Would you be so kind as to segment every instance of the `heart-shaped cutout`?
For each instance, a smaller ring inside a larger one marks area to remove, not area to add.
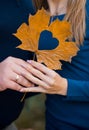
[[[58,45],[59,43],[57,39],[53,37],[52,33],[46,30],[42,32],[39,39],[39,45],[38,50],[50,50],[55,49]]]

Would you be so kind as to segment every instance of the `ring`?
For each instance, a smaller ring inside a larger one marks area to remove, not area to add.
[[[16,77],[15,81],[17,82],[19,80],[20,76],[18,75],[16,75]]]

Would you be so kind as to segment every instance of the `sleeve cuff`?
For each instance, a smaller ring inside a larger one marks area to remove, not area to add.
[[[68,83],[67,96],[66,95],[65,100],[78,101],[89,101],[89,82],[85,81],[81,81],[77,80],[67,79]]]

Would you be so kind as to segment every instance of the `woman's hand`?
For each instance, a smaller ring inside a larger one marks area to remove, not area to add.
[[[55,94],[66,95],[67,91],[67,80],[64,78],[63,78],[58,74],[54,71],[48,68],[42,64],[39,63],[34,61],[27,61],[30,63],[29,70],[30,74],[29,72],[29,81],[30,79],[33,83],[38,85],[38,87],[34,87],[26,88],[21,89],[22,92],[39,92],[51,94]]]
[[[29,72],[25,69],[29,67],[29,64],[26,62],[20,59],[11,57],[8,57],[8,58],[1,62],[0,65],[0,91],[6,90],[7,88],[19,91],[24,87],[29,87],[33,85],[30,81],[28,81],[26,77],[28,77]]]

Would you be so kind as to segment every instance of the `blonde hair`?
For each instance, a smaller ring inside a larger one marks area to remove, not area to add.
[[[86,26],[85,21],[85,17],[86,13],[85,13],[86,11],[85,10],[86,0],[81,0],[83,1],[79,0],[68,0],[67,8],[67,12],[64,19],[70,22],[72,26],[72,30],[73,36],[77,44],[82,44],[84,40]],[[48,7],[48,5],[47,0],[34,0],[35,5],[37,9],[41,9],[42,5],[46,10]]]

